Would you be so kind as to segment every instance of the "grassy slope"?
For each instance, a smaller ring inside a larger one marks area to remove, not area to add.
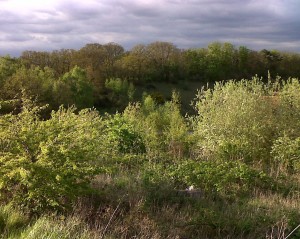
[[[205,238],[216,239],[227,238],[254,239],[261,238],[280,239],[295,227],[299,217],[298,213],[300,209],[299,198],[295,196],[285,197],[276,194],[259,192],[254,193],[252,197],[234,201],[216,199],[206,196],[199,198],[184,197],[177,196],[166,188],[164,192],[160,191],[162,198],[154,200],[142,191],[134,175],[123,175],[112,177],[101,177],[96,186],[103,191],[106,196],[97,199],[103,201],[97,208],[85,200],[78,203],[71,214],[64,216],[46,215],[34,220],[30,220],[24,215],[12,209],[0,209],[0,215],[2,238],[21,238],[25,239],[52,238],[82,238],[153,238],[157,239],[170,238]],[[294,239],[300,234],[295,233]],[[294,221],[290,220],[294,217]]]

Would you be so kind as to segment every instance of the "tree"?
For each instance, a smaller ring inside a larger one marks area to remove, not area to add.
[[[249,59],[250,51],[247,47],[243,46],[240,46],[238,50],[238,68],[240,76],[241,78],[241,76],[246,78],[248,75],[249,69],[248,64],[249,66]]]
[[[32,66],[29,68],[22,66],[16,70],[16,72],[7,79],[3,87],[4,90],[3,93],[5,99],[9,99],[20,98],[22,94],[20,92],[25,91],[28,96],[37,98],[39,102],[48,103],[52,103],[52,88],[54,80],[54,72],[50,68],[46,68],[42,69],[39,67]]]
[[[29,68],[33,65],[34,66],[38,66],[42,68],[51,66],[51,54],[48,52],[30,51],[24,51],[21,56],[20,58],[23,65],[27,67],[25,68]]]
[[[94,106],[93,105],[93,86],[88,80],[85,70],[77,66],[75,66],[71,71],[64,74],[62,78],[55,82],[54,89],[54,94],[57,101],[57,105],[63,104],[69,106],[74,104],[80,109]]]
[[[292,77],[290,76],[296,77],[300,77],[300,71],[299,67],[300,61],[300,54],[298,53],[293,53],[281,52],[282,58],[282,59],[280,62],[280,64],[278,70],[278,74],[283,77]]]
[[[72,65],[73,59],[75,52],[75,50],[69,49],[63,49],[61,50],[56,50],[52,52],[27,51],[23,52],[20,58],[22,63],[26,68],[30,68],[32,66],[38,66],[43,69],[43,68],[48,67],[53,69],[56,77],[59,77],[70,70]]]
[[[124,53],[124,49],[121,45],[114,43],[109,43],[104,45],[103,44],[103,48],[105,53],[104,63],[103,65],[105,76],[106,79],[116,77],[118,77],[118,72],[117,61],[122,57]]]
[[[16,59],[9,56],[3,56],[5,57],[0,57],[0,98],[2,98],[3,97],[5,92],[4,90],[4,86],[9,77],[11,77],[17,70],[20,66],[19,61]]]
[[[260,53],[264,58],[265,62],[266,60],[266,64],[267,68],[266,71],[270,71],[272,73],[277,74],[278,72],[279,65],[283,58],[282,57],[279,52],[275,50],[269,51],[270,50],[263,49]]]
[[[216,42],[209,44],[208,48],[207,57],[207,76],[209,80],[214,81],[222,80],[226,80],[232,77],[235,73],[237,62],[236,51],[234,47],[231,43],[223,43]]]
[[[126,80],[123,80],[119,78],[111,78],[106,80],[105,85],[108,91],[108,98],[113,104],[113,105],[121,107],[121,108],[126,107],[129,101],[132,101],[134,96],[135,90],[133,83]]]
[[[147,46],[147,56],[148,56],[151,69],[152,77],[155,80],[160,80],[169,82],[172,79],[178,77],[176,75],[178,67],[178,60],[180,53],[179,49],[174,45],[172,43],[166,42],[153,42]]]
[[[105,52],[103,46],[103,45],[96,43],[92,43],[86,45],[78,51],[75,54],[73,61],[73,65],[76,65],[86,70],[87,76],[92,83],[96,92],[98,94],[103,90],[105,82],[105,79],[102,67],[104,63],[105,57]]]
[[[146,81],[147,77],[149,74],[149,70],[148,68],[149,64],[149,60],[147,56],[147,50],[145,45],[140,44],[135,46],[130,50],[128,54],[124,55],[119,61],[119,63],[121,66],[123,70],[124,77],[129,79],[133,81],[141,82]]]
[[[52,52],[50,55],[50,62],[51,60],[49,67],[50,67],[55,71],[56,75],[56,77],[60,77],[61,76],[67,72],[70,71],[73,66],[73,59],[76,51],[72,49],[62,49],[58,51],[57,50]]]
[[[206,61],[207,49],[201,48],[203,49],[188,49],[188,50],[184,52],[186,64],[187,66],[187,75],[189,79],[190,80],[194,80],[205,79],[206,77],[206,67],[207,69]]]

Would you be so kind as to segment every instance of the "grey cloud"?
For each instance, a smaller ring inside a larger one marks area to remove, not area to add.
[[[4,37],[4,41],[22,42],[33,40],[33,37],[29,35],[13,34],[9,34],[11,35],[8,35]]]
[[[72,30],[76,28],[74,25],[67,23],[65,24],[56,25],[54,24],[33,24],[27,25],[23,27],[23,30],[27,32],[45,34],[51,34],[55,35],[66,34],[70,33]]]
[[[29,36],[26,43],[23,50],[27,47],[50,49],[71,48],[77,49],[88,43],[95,42],[104,43],[108,41],[114,41],[128,48],[140,43],[147,43],[158,40],[169,41],[182,48],[191,47],[204,47],[209,43],[215,41],[229,41],[235,44],[242,44],[256,49],[271,48],[286,50],[300,51],[300,45],[295,44],[300,40],[300,18],[297,13],[300,3],[294,0],[246,0],[242,1],[238,0],[163,0],[159,1],[151,0],[88,0],[84,2],[73,0],[67,0],[56,5],[51,9],[45,9],[37,10],[28,15],[17,14],[9,11],[0,12],[0,32],[15,36],[0,41],[0,53],[4,48],[17,42],[22,42],[23,37],[37,34],[40,38],[33,40]],[[32,40],[32,44],[28,44]]]
[[[0,9],[0,21],[1,25],[0,25],[1,27],[5,25],[6,24],[13,24],[19,22],[21,22],[23,19],[17,15],[12,13],[8,11],[1,11]]]

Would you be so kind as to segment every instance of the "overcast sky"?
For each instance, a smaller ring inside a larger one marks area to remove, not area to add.
[[[244,45],[252,49],[260,50],[265,48],[300,52],[300,0],[0,0],[0,55],[9,54],[17,57],[23,50],[31,50],[78,49],[89,43],[103,43],[113,42],[118,43],[128,49],[137,44],[142,43],[146,44],[155,41],[164,41],[171,42],[180,48],[205,47],[210,43],[215,41],[224,42],[230,42],[237,46]]]

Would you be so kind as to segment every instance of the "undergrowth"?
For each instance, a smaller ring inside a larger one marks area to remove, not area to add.
[[[19,115],[9,114],[0,116],[0,151],[0,196],[1,200],[0,215],[0,232],[3,238],[153,238],[207,238],[284,239],[300,222],[300,175],[299,171],[300,105],[300,82],[296,79],[268,81],[255,78],[250,80],[219,82],[212,88],[204,88],[199,91],[194,103],[197,115],[190,117],[180,115],[180,96],[174,91],[171,102],[157,102],[150,96],[145,95],[142,102],[131,103],[124,112],[101,117],[93,110],[61,109],[57,112],[53,112],[50,119],[42,120],[38,117],[37,108],[25,108]],[[300,231],[296,230],[288,239],[300,238]]]

